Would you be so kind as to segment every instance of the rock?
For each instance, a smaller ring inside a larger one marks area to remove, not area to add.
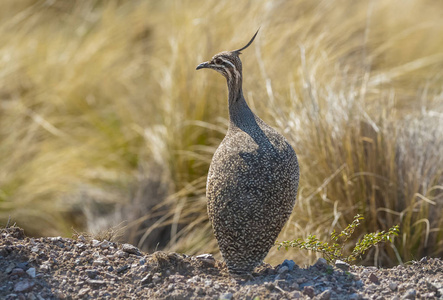
[[[151,274],[146,275],[144,278],[141,279],[141,284],[144,285],[148,284],[152,282],[153,275]]]
[[[391,280],[388,284],[388,287],[393,291],[397,290],[398,284],[392,281]]]
[[[308,282],[308,279],[304,277],[301,277],[296,280],[296,281],[299,285],[304,283]]]
[[[403,293],[402,299],[415,299],[417,292],[415,289],[410,289],[406,291],[404,295]]]
[[[34,268],[29,268],[26,272],[31,278],[35,278],[36,276],[36,269]]]
[[[96,287],[103,286],[107,285],[105,284],[107,283],[103,280],[96,280],[88,279],[87,282],[89,284]]]
[[[332,293],[331,290],[325,290],[325,291],[318,295],[317,298],[320,300],[329,300],[331,296]]]
[[[94,240],[91,241],[92,246],[95,247],[99,246],[100,242],[100,241],[94,239]]]
[[[269,282],[265,282],[264,284],[265,288],[271,291],[275,289],[275,285],[273,283]]]
[[[77,238],[77,240],[79,240],[83,242],[86,242],[87,241],[85,237],[83,235],[79,235]]]
[[[296,264],[295,263],[293,260],[289,260],[285,259],[281,265],[284,266],[288,267],[288,270],[291,271],[293,270]]]
[[[222,295],[221,293],[218,299],[221,300],[231,300],[233,298],[233,294],[231,293],[223,293]]]
[[[350,267],[350,265],[349,264],[341,260],[336,260],[335,262],[335,266],[340,269],[346,271],[348,271]]]
[[[358,300],[362,298],[358,293],[354,293],[348,296],[350,297],[347,299],[352,300]]]
[[[287,286],[287,282],[286,280],[278,279],[280,280],[275,280],[274,283],[274,285],[281,288]]]
[[[280,265],[282,266],[279,267],[277,272],[280,274],[282,274],[289,271],[289,267],[287,266]]]
[[[8,274],[12,272],[12,270],[17,266],[13,263],[10,263],[6,269],[5,268],[5,273]]]
[[[102,266],[106,265],[106,261],[101,258],[97,258],[99,259],[94,260],[92,265],[95,266]]]
[[[40,271],[46,272],[50,271],[50,265],[46,262],[42,264],[39,268]]]
[[[299,291],[300,289],[299,284],[295,282],[293,282],[290,287],[291,287],[292,290],[296,290]]]
[[[311,286],[305,286],[303,289],[303,294],[304,294],[310,297],[311,298],[313,298],[315,295],[315,291],[313,287]]]
[[[372,272],[369,276],[369,280],[374,283],[379,283],[379,280],[377,276],[373,273]]]
[[[130,265],[125,265],[121,267],[116,270],[117,273],[120,273],[125,271],[129,269],[130,269]]]
[[[427,263],[427,257],[422,257],[424,258],[421,258],[419,262],[422,263]]]
[[[25,274],[25,271],[21,268],[14,268],[14,270],[13,268],[11,272],[10,270],[10,276],[21,276]]]
[[[215,264],[215,260],[212,254],[202,254],[195,257],[195,258],[203,262],[209,266],[212,266],[212,268]]]
[[[357,280],[356,282],[355,280],[355,286],[358,288],[362,288],[364,284],[363,283],[361,280]]]
[[[17,282],[14,286],[14,292],[27,292],[31,290],[34,286],[36,284],[32,281],[28,280],[24,280],[24,281]]]
[[[114,255],[115,256],[119,257],[120,258],[127,258],[129,255],[130,254],[121,250],[119,250],[115,252]]]
[[[105,240],[103,241],[99,244],[100,248],[104,249],[108,249],[110,246],[110,245],[109,241]]]
[[[94,269],[90,269],[86,270],[86,273],[89,278],[92,279],[96,278],[97,274],[98,276],[98,271]]]
[[[205,292],[201,287],[197,287],[195,290],[195,293],[200,296],[204,295],[205,293]]]
[[[154,274],[152,278],[152,282],[155,284],[159,283],[161,280],[160,274],[156,273],[157,274]]]
[[[24,269],[22,270],[26,269],[29,263],[27,262],[20,262],[22,263],[18,263],[15,265],[19,268]]]
[[[319,258],[315,264],[314,265],[314,266],[319,267],[323,267],[327,266],[327,262],[326,259],[322,258]]]
[[[90,288],[83,288],[78,292],[78,296],[81,297],[82,297],[88,294],[90,290]]]
[[[79,249],[79,250],[83,250],[87,248],[86,244],[82,243],[78,243],[74,245],[76,246],[75,247]]]
[[[432,282],[428,279],[426,282],[426,285],[429,290],[433,292],[437,292],[441,288],[443,293],[443,283],[437,284],[439,283]]]
[[[196,283],[200,282],[201,279],[200,278],[198,275],[195,276],[187,280],[187,283]]]
[[[141,254],[138,248],[130,244],[123,244],[122,246],[122,250],[127,253],[137,255],[141,255]]]
[[[303,298],[303,296],[301,292],[297,291],[294,291],[290,293],[291,299],[298,299]]]

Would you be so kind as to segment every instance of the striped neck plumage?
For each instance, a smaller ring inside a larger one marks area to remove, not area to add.
[[[237,83],[234,78],[231,82],[228,78],[228,82],[229,98],[228,96],[229,112],[230,126],[238,127],[239,128],[244,129],[245,126],[250,126],[254,124],[256,125],[254,115],[248,105],[243,95],[242,88],[241,76]]]

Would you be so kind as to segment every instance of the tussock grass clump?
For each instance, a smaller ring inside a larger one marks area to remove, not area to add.
[[[289,138],[299,157],[301,169],[299,197],[293,214],[279,239],[285,240],[312,235],[325,238],[331,231],[345,229],[357,213],[366,217],[355,234],[355,240],[369,232],[385,231],[400,223],[400,232],[392,247],[376,247],[364,263],[388,265],[423,256],[441,256],[443,247],[443,155],[443,93],[442,89],[443,45],[443,21],[439,13],[441,4],[424,1],[356,1],[333,2],[321,1],[232,3],[212,1],[156,2],[138,1],[30,1],[4,1],[0,5],[0,193],[0,221],[11,215],[29,235],[70,235],[72,227],[97,233],[125,221],[125,239],[145,249],[165,248],[189,253],[218,252],[206,214],[205,186],[206,174],[212,155],[227,129],[226,85],[217,74],[197,74],[195,66],[220,51],[238,48],[261,26],[260,35],[243,57],[245,96],[255,112]],[[281,254],[274,248],[268,257],[269,262],[282,262]],[[299,261],[314,260],[315,254],[297,255]]]

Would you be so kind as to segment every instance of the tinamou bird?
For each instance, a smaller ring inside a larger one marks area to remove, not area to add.
[[[230,274],[236,277],[250,276],[256,266],[262,263],[292,212],[296,200],[299,178],[299,168],[296,153],[284,137],[253,113],[245,100],[242,90],[242,65],[239,55],[255,40],[258,30],[247,45],[237,50],[218,53],[212,59],[197,66],[197,70],[205,68],[216,70],[226,78],[228,87],[229,127],[225,137],[214,154],[210,166],[207,180],[206,193],[208,200],[208,214],[221,252]]]

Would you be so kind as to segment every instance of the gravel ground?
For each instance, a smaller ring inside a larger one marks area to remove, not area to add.
[[[374,267],[351,266],[339,263],[334,266],[329,266],[324,259],[320,259],[312,266],[302,268],[287,260],[275,267],[264,265],[258,268],[252,279],[240,281],[230,278],[223,262],[215,260],[211,255],[188,256],[183,254],[159,252],[147,254],[128,244],[119,244],[106,241],[88,240],[80,235],[76,240],[61,237],[29,238],[25,236],[23,230],[17,227],[1,229],[0,250],[0,299],[253,299],[439,299],[443,299],[443,264],[441,259],[431,258],[424,258],[419,261],[389,269],[378,269]]]

